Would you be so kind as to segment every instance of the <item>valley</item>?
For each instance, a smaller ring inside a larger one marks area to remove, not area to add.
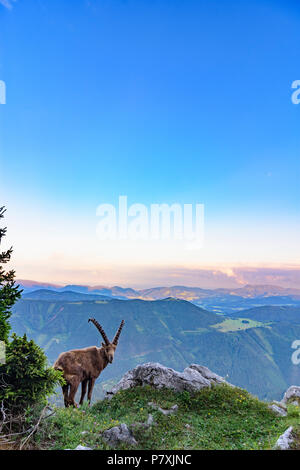
[[[174,369],[182,369],[192,363],[203,364],[230,382],[246,389],[261,399],[280,399],[285,389],[291,385],[300,385],[300,367],[292,363],[291,356],[293,352],[291,345],[294,340],[300,338],[300,315],[294,307],[279,308],[275,306],[267,308],[268,313],[262,316],[260,307],[230,315],[218,314],[199,307],[190,302],[170,297],[163,300],[123,300],[117,299],[79,300],[62,300],[60,296],[46,300],[28,298],[28,293],[14,305],[11,321],[13,331],[20,335],[25,334],[45,350],[51,365],[62,351],[94,345],[100,346],[102,339],[96,329],[88,322],[88,318],[94,317],[100,322],[109,338],[113,337],[120,322],[124,318],[125,323],[116,354],[114,363],[105,369],[98,380],[98,387],[115,382],[128,370],[139,364],[152,361],[162,363]]]

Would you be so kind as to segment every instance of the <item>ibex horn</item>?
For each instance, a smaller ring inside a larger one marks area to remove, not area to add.
[[[90,321],[94,324],[101,334],[107,346],[108,344],[109,346],[109,341],[102,327],[97,321],[96,319],[92,318],[91,318],[87,321],[90,322]]]
[[[112,344],[113,344],[117,345],[119,337],[125,322],[124,321],[123,319],[118,330],[112,342]]]

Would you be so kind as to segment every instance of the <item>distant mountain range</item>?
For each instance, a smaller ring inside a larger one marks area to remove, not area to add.
[[[188,301],[171,298],[160,300],[123,300],[92,294],[76,293],[68,290],[56,292],[48,288],[26,293],[14,306],[11,321],[13,330],[18,334],[26,334],[43,347],[51,363],[56,359],[60,352],[71,349],[101,344],[102,339],[95,327],[86,320],[94,316],[103,326],[109,338],[113,337],[122,319],[125,319],[125,326],[122,332],[114,363],[105,369],[100,378],[101,383],[116,380],[128,370],[140,363],[151,361],[160,362],[177,370],[181,370],[191,363],[203,364],[223,376],[227,376],[227,380],[248,390],[263,399],[279,399],[289,385],[300,385],[300,366],[292,363],[291,356],[294,351],[291,347],[293,341],[300,339],[300,309],[293,307],[274,307],[255,308],[226,315],[222,315],[200,308]]]
[[[53,301],[71,301],[94,300],[111,300],[112,297],[96,294],[86,294],[65,290],[67,291],[59,291],[59,292],[47,289],[39,289],[22,295],[22,299],[40,300]]]
[[[40,283],[33,281],[19,280],[18,282],[23,289],[26,297],[36,291],[34,298],[46,299],[53,295],[49,292],[65,293],[59,297],[63,300],[69,300],[72,292],[73,298],[78,294],[92,296],[89,300],[96,299],[94,296],[102,296],[119,299],[128,300],[136,299],[145,300],[158,300],[171,297],[189,301],[201,307],[217,313],[224,313],[228,314],[255,307],[270,305],[276,305],[300,307],[300,289],[292,289],[269,285],[246,285],[242,287],[234,289],[226,289],[222,288],[214,289],[204,289],[197,287],[176,286],[168,287],[157,287],[139,290],[130,288],[125,288],[117,286],[112,287],[98,286],[70,285],[63,286],[47,283]],[[43,294],[40,290],[47,290]],[[79,295],[76,299],[80,299]],[[80,297],[83,301],[84,297]]]

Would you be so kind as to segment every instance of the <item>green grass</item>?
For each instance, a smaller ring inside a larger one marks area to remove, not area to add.
[[[227,319],[222,322],[215,325],[212,325],[212,328],[214,328],[224,333],[232,331],[245,330],[251,328],[264,327],[267,325],[266,324],[256,321],[249,319],[243,318],[237,319]],[[246,321],[247,323],[244,322]]]
[[[130,426],[138,443],[137,449],[166,450],[189,449],[272,449],[277,439],[290,425],[299,426],[300,437],[300,407],[290,406],[287,418],[276,417],[268,408],[266,403],[260,401],[244,390],[223,385],[219,385],[210,389],[204,389],[192,396],[188,392],[176,393],[170,390],[157,390],[147,386],[121,391],[110,400],[104,400],[97,403],[89,409],[86,405],[77,409],[57,408],[55,416],[45,419],[35,438],[36,447],[44,449],[55,449],[74,448],[79,444],[98,449],[108,449],[107,445],[101,440],[101,432],[123,422]],[[176,414],[165,416],[147,404],[152,401],[164,408],[169,408],[176,403],[179,407]],[[146,429],[139,424],[147,420],[149,413],[153,415],[156,424]],[[128,446],[120,445],[117,449],[130,449]]]

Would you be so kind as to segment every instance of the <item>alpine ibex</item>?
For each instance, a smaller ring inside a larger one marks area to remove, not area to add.
[[[81,398],[79,404],[82,405],[88,384],[88,401],[90,405],[90,402],[95,381],[108,363],[113,363],[114,355],[116,349],[121,331],[124,325],[124,319],[121,323],[112,342],[109,341],[102,327],[94,318],[90,318],[87,322],[91,321],[99,331],[104,340],[101,348],[94,346],[81,349],[76,349],[61,353],[55,363],[54,368],[62,371],[66,384],[62,386],[65,407],[72,405],[76,407],[75,396],[80,383],[82,384]]]

